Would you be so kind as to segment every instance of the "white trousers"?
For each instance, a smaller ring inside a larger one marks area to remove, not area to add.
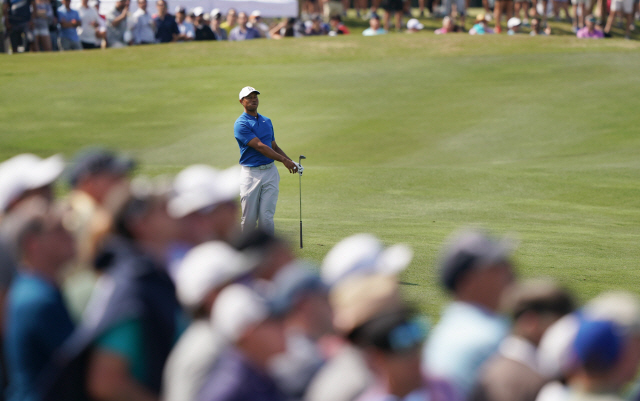
[[[242,213],[241,227],[243,231],[255,229],[257,223],[259,228],[269,234],[274,234],[274,217],[279,191],[279,185],[280,177],[274,162],[268,165],[257,167],[242,167],[240,190]]]

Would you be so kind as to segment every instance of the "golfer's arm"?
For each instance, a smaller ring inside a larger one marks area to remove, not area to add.
[[[272,149],[277,153],[281,155],[290,160],[291,160],[286,154],[277,144],[275,141],[272,141]]]
[[[284,164],[286,160],[291,160],[283,153],[285,152],[279,153],[273,149],[263,143],[257,138],[254,138],[248,142],[248,146],[249,146],[256,150],[265,156],[276,161],[282,162]]]

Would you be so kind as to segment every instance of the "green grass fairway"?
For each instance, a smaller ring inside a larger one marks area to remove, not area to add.
[[[445,237],[461,226],[480,225],[500,234],[515,233],[521,242],[516,257],[521,276],[549,275],[558,278],[585,299],[602,290],[618,288],[637,290],[640,262],[640,79],[640,42],[617,40],[589,41],[566,37],[472,37],[461,34],[441,37],[427,32],[364,38],[359,35],[236,43],[181,44],[68,54],[34,54],[0,57],[0,159],[27,151],[46,156],[60,151],[68,157],[88,144],[103,144],[131,152],[143,162],[142,174],[172,174],[190,163],[209,163],[221,168],[237,164],[238,152],[232,125],[242,110],[236,98],[240,88],[248,84],[262,91],[260,112],[273,119],[278,143],[295,160],[301,153],[307,156],[302,182],[305,247],[299,255],[319,262],[332,245],[351,233],[372,232],[388,243],[405,242],[415,248],[415,260],[403,277],[408,295],[433,315],[446,299],[435,280],[434,260]],[[276,217],[277,231],[298,242],[298,176],[288,175],[280,164],[281,190]]]

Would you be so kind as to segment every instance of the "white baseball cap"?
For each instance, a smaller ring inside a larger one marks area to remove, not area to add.
[[[195,17],[200,16],[204,14],[204,10],[203,7],[197,6],[199,7],[195,7],[192,12]]]
[[[424,27],[424,25],[420,23],[418,19],[412,18],[407,23],[407,29],[411,29],[422,30]]]
[[[59,177],[64,168],[64,161],[61,155],[55,155],[48,158],[44,159],[32,154],[21,154],[11,158],[0,164],[0,211],[6,211],[13,201],[20,197],[24,192],[51,184]]]
[[[220,203],[231,201],[237,198],[240,193],[240,167],[236,166],[223,170],[218,170],[212,167],[205,165],[193,165],[186,168],[179,173],[174,180],[173,185],[173,194],[168,203],[168,214],[174,218],[181,218],[197,211],[210,207],[214,207]]]
[[[219,8],[215,8],[211,10],[210,15],[210,16],[215,18],[216,16],[220,14],[221,16],[221,10]]]
[[[188,308],[197,308],[203,301],[209,292],[221,287],[249,271],[251,266],[246,257],[225,242],[217,241],[210,241],[197,246],[190,250],[180,264],[176,276],[176,289],[178,298],[183,305]]]
[[[261,17],[261,13],[260,10],[254,10],[250,15],[250,16],[257,17]]]
[[[261,93],[254,88],[249,86],[245,86],[247,87],[242,88],[239,94],[239,100],[240,100],[245,97],[254,92],[255,92],[258,94],[260,94]]]
[[[407,267],[413,258],[413,251],[407,245],[398,244],[385,248],[381,241],[371,234],[356,234],[342,240],[331,249],[323,261],[321,269],[321,276],[327,285],[333,285],[348,276],[356,274],[379,274],[394,275],[399,273]]]
[[[522,22],[519,18],[515,17],[513,17],[509,19],[507,23],[507,27],[510,29],[514,27],[518,26],[522,24]]]
[[[271,315],[268,304],[266,299],[250,288],[241,284],[232,284],[225,288],[218,296],[213,307],[211,319],[214,329],[230,341],[234,342],[241,338],[248,329],[257,325],[265,320]]]

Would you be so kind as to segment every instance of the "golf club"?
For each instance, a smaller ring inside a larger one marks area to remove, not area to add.
[[[301,197],[301,178],[302,174],[300,172],[299,177],[299,183],[300,203],[300,247],[302,250],[303,246],[303,241],[302,226]],[[302,155],[300,155],[298,164],[300,165],[300,163],[302,159],[306,159],[306,157]]]

